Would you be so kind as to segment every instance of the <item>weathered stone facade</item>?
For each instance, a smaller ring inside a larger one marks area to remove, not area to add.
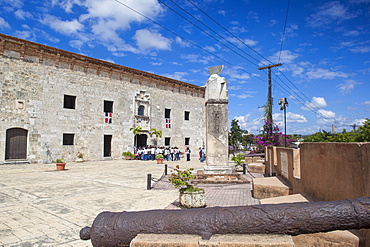
[[[61,157],[68,161],[74,161],[78,152],[84,153],[84,160],[94,160],[115,159],[120,158],[123,151],[133,151],[134,135],[130,128],[140,126],[144,129],[142,134],[146,135],[148,146],[153,143],[148,133],[151,128],[163,131],[163,136],[156,141],[159,146],[177,146],[183,151],[187,145],[195,152],[205,141],[205,90],[201,87],[168,78],[80,55],[0,34],[0,82],[1,90],[0,107],[1,113],[0,130],[0,164],[16,160],[23,160],[33,163],[47,163]],[[105,112],[112,112],[111,123],[105,123]],[[166,117],[170,119],[171,128],[166,128]]]

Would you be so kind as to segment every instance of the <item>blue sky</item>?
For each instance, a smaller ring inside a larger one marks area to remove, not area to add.
[[[255,134],[262,128],[263,107],[267,99],[267,71],[257,69],[271,64],[282,63],[280,67],[272,68],[273,116],[276,123],[283,129],[283,112],[278,104],[278,99],[287,97],[289,104],[287,111],[287,134],[311,134],[321,130],[331,131],[333,124],[340,133],[344,128],[348,131],[352,129],[350,125],[362,123],[370,114],[370,0],[311,1],[267,0],[112,0],[46,0],[40,1],[0,0],[0,32],[9,35],[50,46],[202,86],[209,77],[207,68],[223,64],[226,68],[220,73],[229,81],[229,120],[237,118],[241,127]]]

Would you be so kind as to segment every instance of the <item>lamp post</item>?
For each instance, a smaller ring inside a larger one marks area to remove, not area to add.
[[[284,110],[284,126],[285,130],[284,141],[284,147],[286,147],[286,135],[287,137],[286,130],[286,108],[288,105],[287,99],[286,98],[282,98],[280,99],[279,99],[278,103],[281,107],[280,106],[280,110]]]

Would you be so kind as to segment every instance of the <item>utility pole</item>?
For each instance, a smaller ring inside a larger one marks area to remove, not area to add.
[[[267,132],[268,138],[272,132],[273,121],[272,116],[272,91],[271,72],[271,68],[274,67],[281,66],[282,64],[280,63],[278,64],[270,65],[263,67],[257,68],[260,70],[268,69],[268,93],[266,118],[267,126]]]
[[[353,127],[353,131],[357,131],[356,130],[357,125],[355,124],[349,126]]]

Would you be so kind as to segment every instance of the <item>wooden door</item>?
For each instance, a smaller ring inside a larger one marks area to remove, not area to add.
[[[27,159],[27,135],[28,131],[24,129],[18,128],[11,128],[13,129],[8,129],[6,132],[6,141],[5,158],[6,160],[13,159]]]

